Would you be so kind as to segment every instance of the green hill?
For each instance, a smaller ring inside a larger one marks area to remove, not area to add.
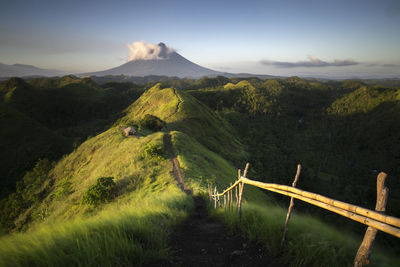
[[[100,177],[112,177],[122,191],[117,195],[125,195],[139,187],[151,186],[151,190],[155,190],[173,182],[173,178],[168,172],[169,163],[163,150],[163,132],[152,132],[147,129],[139,130],[139,138],[127,138],[122,131],[123,127],[140,120],[147,114],[158,115],[167,122],[165,131],[180,130],[173,135],[173,143],[178,147],[189,149],[191,143],[196,147],[195,151],[204,150],[203,154],[213,154],[200,143],[204,142],[205,147],[211,147],[221,153],[242,153],[240,145],[230,132],[230,126],[213,112],[189,95],[171,88],[161,89],[157,85],[143,95],[126,110],[126,114],[118,123],[108,130],[86,141],[70,154],[57,163],[55,167],[48,175],[50,181],[45,191],[47,196],[43,198],[36,210],[45,210],[50,218],[68,218],[84,211],[80,202],[85,191],[91,185]],[[212,174],[208,170],[201,170],[195,174],[190,174],[194,169],[183,167],[191,163],[182,161],[183,170],[188,169],[189,175],[198,179],[200,175],[205,178],[201,185],[204,189]],[[220,167],[225,164],[224,169],[229,169],[229,173],[234,175],[235,171],[230,164],[221,159],[219,163],[213,163],[218,155],[214,154],[208,157],[207,169],[211,166]],[[68,183],[68,194],[60,198],[54,198],[53,194],[61,189],[57,186],[63,186]],[[29,214],[22,214],[24,218],[17,221],[27,222],[38,220],[31,210]],[[151,146],[160,150],[160,155],[146,154]],[[231,150],[223,148],[223,144],[228,144]],[[207,139],[203,137],[215,136],[215,139]],[[164,181],[159,185],[153,181]],[[181,142],[187,144],[182,146]],[[196,165],[202,163],[197,161]]]
[[[68,150],[68,141],[65,137],[57,135],[46,127],[10,106],[0,102],[0,125],[2,125],[0,132],[0,183],[2,188],[11,187],[15,182],[15,177],[21,177],[25,172],[33,166],[37,159],[42,158],[54,158],[58,156],[60,152],[65,154]]]
[[[0,238],[0,265],[25,266],[29,264],[59,266],[82,265],[86,266],[167,265],[172,263],[172,254],[169,242],[172,232],[193,212],[193,199],[180,190],[172,172],[172,166],[164,142],[165,134],[171,135],[173,153],[177,158],[186,184],[196,196],[206,197],[207,187],[210,183],[221,191],[237,178],[237,168],[243,167],[248,157],[251,161],[249,178],[286,184],[291,180],[298,162],[305,167],[298,187],[318,187],[317,194],[332,187],[332,194],[337,193],[332,181],[342,186],[343,182],[332,169],[338,167],[340,161],[333,161],[319,169],[318,164],[335,145],[326,141],[330,128],[325,125],[328,119],[334,128],[346,117],[333,112],[335,106],[342,106],[351,95],[338,92],[333,86],[291,78],[286,80],[256,81],[256,85],[244,80],[238,83],[186,92],[173,88],[164,88],[159,84],[149,89],[123,111],[115,122],[100,133],[88,139],[55,163],[44,160],[38,162],[17,185],[17,190],[1,202],[0,217],[4,230],[15,232]],[[289,229],[288,244],[282,252],[278,250],[284,221],[287,202],[246,185],[242,224],[238,224],[236,212],[219,209],[210,213],[225,222],[230,231],[264,246],[271,254],[283,256],[289,265],[304,266],[345,266],[350,264],[361,241],[360,236],[333,227],[337,219],[330,220],[330,225],[321,222],[318,210],[316,218],[295,213]],[[395,266],[399,260],[389,252],[385,253],[377,248],[373,255],[373,266]],[[398,108],[380,110],[380,104],[368,110],[367,115],[376,110],[376,118],[386,118]],[[110,84],[105,87],[120,93],[128,91],[129,84],[120,87]],[[128,126],[135,127],[138,132],[133,136],[125,136],[123,129]],[[299,122],[297,111],[301,109],[304,122]],[[390,96],[383,102],[392,103],[397,98]],[[304,210],[303,205],[296,201],[296,210]],[[333,156],[339,158],[346,154],[336,151]],[[355,188],[347,188],[344,192],[349,196]],[[299,107],[292,107],[292,103],[299,103]],[[100,91],[106,88],[96,87]],[[285,203],[283,208],[278,203]]]
[[[167,111],[160,117],[167,122],[166,131],[172,128],[186,130],[190,128],[176,124],[180,119],[189,118],[186,122],[192,125],[192,121],[199,120],[198,128],[203,124],[214,127],[222,126],[214,130],[225,137],[225,141],[235,145],[236,140],[231,135],[224,132],[228,130],[229,125],[206,107],[190,96],[171,88],[163,89],[156,85],[127,109],[126,114],[117,124],[108,130],[86,141],[70,154],[61,160],[44,176],[48,177],[33,191],[32,186],[28,184],[9,199],[2,215],[7,215],[19,199],[25,200],[29,198],[28,193],[36,196],[27,209],[22,211],[13,223],[13,228],[29,230],[20,238],[34,247],[43,246],[43,242],[52,242],[56,238],[60,238],[69,244],[67,251],[84,255],[85,251],[75,252],[72,244],[76,241],[60,236],[60,232],[66,232],[73,235],[80,235],[81,228],[86,229],[88,236],[93,237],[90,233],[99,231],[96,227],[110,227],[111,234],[116,231],[124,235],[126,231],[130,232],[133,240],[145,240],[140,248],[145,250],[143,254],[133,253],[121,262],[127,264],[133,260],[153,261],[160,257],[165,257],[165,239],[170,227],[183,219],[191,209],[191,200],[178,190],[176,179],[171,174],[171,164],[164,151],[163,138],[164,132],[152,132],[147,129],[140,130],[138,138],[125,136],[120,125],[139,120],[146,114],[160,115],[160,110]],[[221,187],[227,186],[234,178],[237,170],[227,161],[195,140],[204,141],[199,134],[195,134],[192,129],[186,133],[175,131],[171,132],[173,146],[189,186],[198,194],[203,194],[207,184],[213,180]],[[83,200],[93,186],[100,177],[111,177],[115,184],[111,199],[105,199],[97,205],[84,204]],[[27,259],[43,262],[53,262],[58,259],[54,255],[44,254],[41,260],[31,248],[27,247],[19,252],[26,255]],[[0,245],[1,255],[14,255],[13,260],[21,264],[25,263],[24,258],[18,259],[18,254],[6,247],[7,238]],[[122,229],[110,221],[111,217],[119,221],[130,218],[131,222]],[[146,231],[154,231],[161,223],[167,232],[156,231],[149,236]],[[150,248],[154,249],[159,255],[146,256]],[[206,140],[205,144],[209,146],[216,140]],[[110,252],[110,261],[115,260],[116,255]],[[41,232],[46,237],[40,238],[36,235]],[[92,222],[95,217],[98,222],[95,227]],[[96,250],[97,246],[83,249]],[[240,148],[239,142],[232,148]],[[180,103],[180,108],[176,109],[176,103]],[[196,139],[188,135],[194,133]],[[67,220],[71,223],[59,223]],[[105,245],[102,240],[98,245]],[[89,259],[81,259],[84,263]]]
[[[235,130],[223,119],[201,102],[190,95],[174,88],[166,88],[162,89],[160,83],[146,92],[133,104],[126,110],[126,116],[120,120],[120,124],[138,123],[146,114],[154,115],[167,123],[166,128],[168,131],[175,130],[183,132],[194,138],[211,150],[233,161],[243,160],[245,156],[243,149],[235,134]]]

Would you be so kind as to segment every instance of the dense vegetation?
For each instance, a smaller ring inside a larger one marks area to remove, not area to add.
[[[0,220],[4,232],[28,232],[0,238],[0,265],[11,261],[18,265],[51,263],[55,265],[98,265],[128,265],[133,261],[146,264],[170,260],[167,242],[172,227],[184,219],[192,208],[192,200],[180,192],[170,171],[170,162],[164,149],[163,136],[167,133],[171,134],[173,147],[188,185],[196,194],[203,194],[210,182],[221,189],[231,183],[247,160],[251,163],[249,178],[289,185],[295,173],[296,164],[301,163],[304,168],[297,187],[373,209],[375,204],[377,171],[389,173],[388,184],[391,191],[387,209],[389,214],[400,217],[399,145],[400,89],[382,84],[349,80],[341,82],[306,80],[295,77],[283,79],[236,78],[166,79],[154,86],[154,77],[142,78],[146,83],[139,86],[129,81],[115,82],[112,77],[82,78],[67,76],[56,79],[34,79],[26,81],[15,77],[0,84],[0,138],[1,182],[9,188],[4,190],[0,204]],[[342,265],[350,262],[360,241],[357,232],[364,232],[362,228],[337,216],[298,202],[295,209],[312,214],[317,218],[296,215],[293,222],[295,226],[284,254],[289,263],[301,266],[318,265],[319,259],[332,255],[325,265]],[[274,254],[278,235],[268,234],[281,232],[283,225],[271,219],[285,217],[279,203],[286,205],[288,199],[249,188],[245,189],[244,225],[236,225],[232,214],[218,211],[214,214],[225,221],[233,231],[240,231],[250,239],[266,245]],[[398,241],[379,233],[380,244],[398,248]],[[391,266],[391,257],[378,253],[374,264]],[[337,223],[346,224],[354,236],[332,229]],[[125,137],[123,129],[129,126],[137,130],[135,136]],[[91,260],[93,255],[105,250],[110,251],[102,258]],[[66,259],[70,253],[78,255],[75,263]],[[322,217],[329,218],[330,227],[319,221]],[[270,213],[266,215],[260,205],[269,207]],[[310,225],[324,232],[320,236]],[[82,249],[76,252],[77,242]]]
[[[0,84],[0,123],[1,127],[0,136],[0,185],[2,189],[0,196],[4,196],[15,188],[15,182],[21,179],[26,171],[32,168],[38,159],[45,158],[52,160],[58,159],[64,154],[71,151],[87,138],[107,129],[119,116],[120,112],[140,96],[144,89],[131,83],[106,83],[100,86],[88,78],[78,78],[71,76],[66,76],[61,78],[36,78],[27,82],[19,78],[12,78]]]
[[[245,80],[234,85],[230,84],[220,87],[188,91],[223,116],[235,127],[249,153],[249,160],[252,164],[251,176],[268,181],[290,184],[296,164],[301,163],[305,167],[303,175],[299,183],[302,188],[373,208],[375,204],[376,185],[376,175],[378,171],[386,171],[390,176],[388,183],[393,188],[399,188],[399,172],[398,165],[400,153],[399,141],[400,91],[396,89],[366,86],[359,82],[347,81],[338,86],[307,81],[297,78],[290,78],[282,80],[269,80],[253,85]],[[397,190],[392,190],[389,211],[396,215],[400,214],[399,205],[400,195]]]

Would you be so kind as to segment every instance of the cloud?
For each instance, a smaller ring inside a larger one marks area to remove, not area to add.
[[[277,61],[263,60],[259,63],[266,65],[270,65],[282,68],[286,68],[305,67],[325,67],[334,66],[339,67],[356,65],[360,64],[360,63],[350,59],[342,60],[337,60],[337,59],[332,62],[329,62],[323,61],[315,57],[309,57],[309,61],[288,62]]]
[[[400,65],[396,64],[383,64],[382,67],[397,67],[395,68],[400,67]]]
[[[386,63],[373,62],[371,63],[365,63],[364,65],[367,67],[385,68],[400,68],[400,64]]]
[[[229,67],[221,66],[219,67],[215,67],[215,69],[217,69],[225,71],[231,70],[234,68]]]
[[[168,46],[163,43],[159,43],[158,45],[142,42],[134,42],[131,44],[127,44],[127,46],[129,50],[129,61],[136,60],[146,60],[163,59],[167,59],[171,53],[175,52],[176,51],[172,48]]]

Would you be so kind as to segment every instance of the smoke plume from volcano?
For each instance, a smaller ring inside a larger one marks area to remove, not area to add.
[[[158,45],[141,42],[135,42],[131,44],[128,44],[127,46],[129,50],[129,61],[138,60],[148,60],[163,59],[167,59],[171,53],[175,52],[173,48],[167,46],[163,43],[159,43]]]

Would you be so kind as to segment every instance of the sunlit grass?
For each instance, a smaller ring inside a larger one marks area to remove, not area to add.
[[[140,196],[125,203],[114,203],[94,217],[83,219],[76,219],[70,222],[42,226],[35,230],[27,233],[10,235],[0,239],[0,266],[122,266],[147,264],[152,263],[157,264],[169,262],[170,258],[170,251],[167,245],[167,239],[172,227],[183,220],[192,206],[192,200],[173,186],[161,193]]]
[[[219,209],[213,212],[213,214],[224,221],[232,231],[238,231],[251,241],[258,243],[264,246],[270,254],[282,257],[291,266],[353,266],[353,261],[358,248],[361,243],[361,238],[347,232],[341,231],[325,224],[319,220],[308,215],[293,214],[289,224],[289,229],[284,248],[280,252],[280,246],[287,210],[281,207],[265,204],[261,205],[247,202],[243,204],[242,211],[242,220],[239,226],[236,209],[230,210]],[[400,266],[400,260],[392,254],[383,252],[375,247],[371,259],[371,266]]]

